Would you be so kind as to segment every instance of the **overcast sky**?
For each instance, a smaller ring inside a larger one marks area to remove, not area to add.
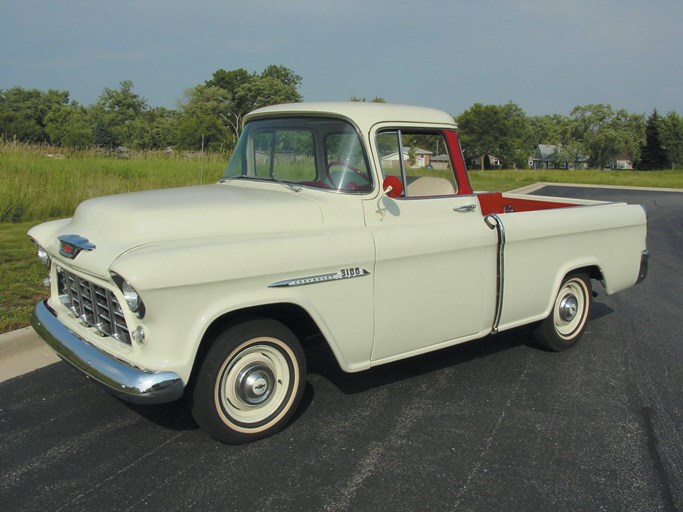
[[[175,107],[184,90],[207,81],[215,70],[243,68],[260,73],[269,63],[287,66],[303,77],[302,93],[306,101],[347,100],[352,96],[384,97],[387,101],[436,107],[457,115],[475,102],[499,104],[514,101],[529,114],[568,113],[574,106],[602,102],[637,113],[676,111],[683,115],[683,0],[449,0],[203,0],[0,0],[0,89],[14,87],[68,90],[75,101],[85,104],[94,103],[104,87],[116,88],[121,80],[133,80],[135,92],[147,98],[151,106]]]

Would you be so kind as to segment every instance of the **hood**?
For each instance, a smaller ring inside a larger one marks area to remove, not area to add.
[[[69,265],[105,277],[112,261],[121,254],[133,248],[146,244],[164,241],[233,235],[303,231],[323,228],[321,209],[315,201],[301,194],[287,189],[279,184],[257,184],[228,183],[220,184],[148,191],[96,198],[83,202],[77,209],[72,219],[59,227],[52,240],[44,240],[50,253],[54,255],[59,253],[58,235],[78,235],[95,245],[95,249],[81,251]]]

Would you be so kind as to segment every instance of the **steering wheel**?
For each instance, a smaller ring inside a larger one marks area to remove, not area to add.
[[[364,182],[360,184],[353,182],[349,182],[345,183],[343,188],[347,188],[353,190],[370,185],[371,181],[366,172],[346,162],[336,160],[329,163],[327,167],[328,175],[330,174],[330,169],[334,166],[338,166],[347,169],[351,170],[354,174],[361,178]]]

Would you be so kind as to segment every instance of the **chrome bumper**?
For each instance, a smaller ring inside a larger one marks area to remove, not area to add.
[[[129,402],[151,404],[170,402],[181,397],[184,390],[184,384],[179,376],[173,372],[150,372],[136,368],[101,351],[69,330],[56,318],[55,314],[45,301],[37,304],[31,317],[31,324],[36,331],[57,353],[60,357],[106,387],[113,394]]]

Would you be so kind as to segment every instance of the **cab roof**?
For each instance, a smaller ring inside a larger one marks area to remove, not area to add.
[[[457,125],[452,116],[442,111],[430,108],[395,104],[356,102],[305,102],[268,106],[254,111],[245,116],[245,123],[258,118],[291,115],[327,115],[347,118],[357,125],[366,134],[375,124],[382,123],[411,124],[418,123],[443,128],[457,129]]]

